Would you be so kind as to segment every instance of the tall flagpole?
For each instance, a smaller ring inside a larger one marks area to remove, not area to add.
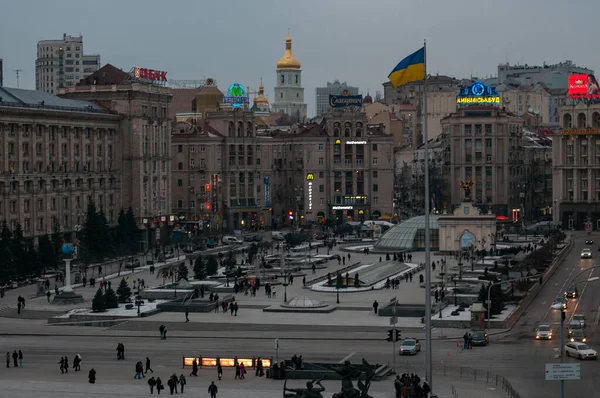
[[[425,214],[425,288],[426,295],[425,300],[425,329],[426,357],[426,379],[433,392],[432,367],[432,340],[431,285],[431,269],[430,212],[430,197],[429,174],[429,154],[428,133],[427,86],[428,88],[427,65],[427,58],[426,39],[424,42],[424,69],[425,73],[424,92],[424,116],[424,130],[423,135],[424,139],[425,159],[425,169],[424,188],[425,204],[424,208]]]

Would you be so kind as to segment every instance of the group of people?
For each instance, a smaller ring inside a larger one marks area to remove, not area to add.
[[[237,316],[237,314],[239,307],[238,303],[235,300],[235,298],[232,298],[232,302],[230,304],[227,300],[223,300],[222,304],[221,305],[223,313],[226,314],[228,309],[233,317],[233,315]]]
[[[21,350],[14,350],[12,354],[13,363],[13,367],[17,368],[23,368],[23,354]],[[9,368],[11,367],[11,356],[10,352],[6,352],[6,367]]]
[[[276,296],[275,287],[269,283],[265,284],[265,295],[269,298],[276,298]]]
[[[303,360],[302,355],[300,355],[294,354],[291,359],[292,367],[295,371],[297,369],[302,369],[303,364]]]
[[[431,391],[431,389],[426,380],[421,385],[421,381],[418,375],[414,374],[408,374],[406,373],[401,375],[397,375],[394,381],[394,385],[395,395],[396,398],[426,398]]]
[[[58,363],[60,366],[61,374],[68,373],[69,365],[69,361],[67,356],[63,356],[65,357],[61,357],[60,361]],[[80,354],[76,354],[73,360],[73,370],[76,371],[80,371],[81,369],[81,365],[82,359]]]

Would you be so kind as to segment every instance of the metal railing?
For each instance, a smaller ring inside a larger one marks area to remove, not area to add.
[[[451,366],[443,364],[433,365],[433,371],[434,375],[449,377],[457,377],[460,379],[480,381],[500,389],[506,393],[508,398],[521,398],[521,395],[517,392],[508,379],[502,376],[487,370],[479,369],[463,366]],[[406,363],[404,367],[397,365],[397,369],[399,373],[409,373],[424,374],[424,365],[418,365]],[[451,388],[452,398],[460,398],[460,391],[452,383]]]

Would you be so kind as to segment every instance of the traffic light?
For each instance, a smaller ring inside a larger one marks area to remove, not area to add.
[[[435,290],[435,301],[436,303],[439,302],[439,294],[438,290]]]
[[[293,216],[293,212],[291,210],[288,212],[288,216],[291,221],[294,217]]]
[[[401,331],[396,329],[395,331],[394,329],[395,334],[394,339],[394,341],[397,341],[401,340]]]
[[[393,329],[389,329],[388,332],[388,336],[386,340],[386,341],[390,342],[394,341],[394,331]]]

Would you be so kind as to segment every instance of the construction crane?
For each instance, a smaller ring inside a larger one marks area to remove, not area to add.
[[[18,89],[19,87],[19,78],[20,72],[23,70],[19,69],[15,69],[13,70],[16,74],[16,83]]]

